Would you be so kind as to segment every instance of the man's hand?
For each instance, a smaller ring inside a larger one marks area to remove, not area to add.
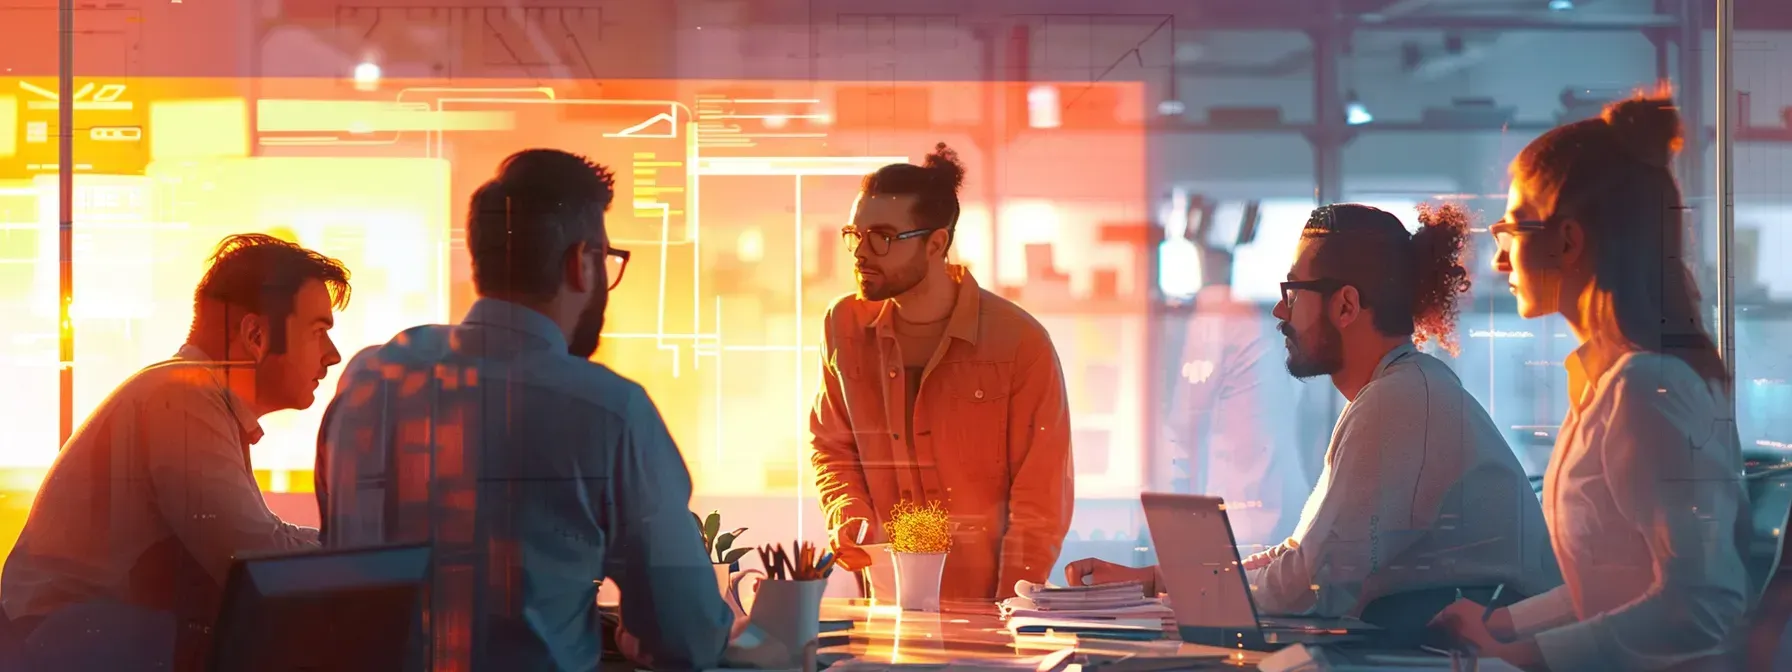
[[[862,518],[852,518],[845,521],[832,532],[831,548],[835,555],[836,564],[847,571],[858,571],[870,566],[873,562],[870,554],[859,546],[870,532],[870,522]]]
[[[1244,570],[1254,570],[1269,566],[1272,563],[1276,556],[1267,551],[1253,554],[1245,558],[1241,564]]]
[[[615,638],[618,653],[627,660],[636,664],[651,667],[652,661],[648,660],[641,648],[641,644],[638,639],[628,632],[626,628],[619,626],[616,631]]]
[[[629,632],[626,627],[619,623],[615,635],[615,640],[618,653],[630,662],[646,667],[651,667],[653,662],[642,649],[640,641]],[[738,617],[733,620],[729,640],[730,647],[737,641],[750,625],[750,619],[743,617]]]
[[[1157,590],[1156,567],[1135,568],[1117,564],[1094,558],[1087,558],[1070,563],[1065,569],[1065,582],[1070,586],[1103,585],[1137,581],[1142,584],[1147,595],[1155,596]]]

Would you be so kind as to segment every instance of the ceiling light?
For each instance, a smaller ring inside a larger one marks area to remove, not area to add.
[[[370,90],[376,87],[381,77],[381,69],[377,64],[370,62],[362,62],[353,69],[353,80],[358,90]]]

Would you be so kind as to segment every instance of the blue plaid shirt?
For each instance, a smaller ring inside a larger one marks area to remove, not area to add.
[[[598,668],[602,645],[596,599],[598,581],[610,576],[622,590],[622,618],[659,668],[715,667],[727,643],[733,614],[720,598],[689,502],[693,490],[689,472],[657,409],[642,387],[599,364],[571,355],[558,325],[534,310],[490,298],[477,301],[461,324],[419,326],[358,354],[346,368],[321,430],[316,474],[323,542],[329,548],[429,541],[435,549],[423,625],[429,632],[427,656],[432,670],[592,670]]]

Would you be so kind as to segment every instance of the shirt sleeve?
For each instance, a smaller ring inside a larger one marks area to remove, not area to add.
[[[1249,574],[1258,606],[1268,614],[1310,614],[1325,617],[1341,617],[1356,613],[1366,580],[1425,533],[1414,524],[1412,507],[1425,445],[1424,413],[1412,410],[1425,408],[1424,388],[1405,389],[1385,382],[1366,389],[1345,412],[1334,432],[1336,439],[1326,474],[1309,500],[1294,536],[1273,553],[1272,563]]]
[[[1017,366],[1017,386],[1011,393],[1011,412],[1008,436],[1011,482],[1008,498],[1008,521],[1002,540],[1001,566],[997,586],[998,598],[1012,597],[1018,580],[1042,583],[1048,580],[1063,545],[1074,506],[1073,461],[1070,442],[1071,422],[1061,365],[1047,334],[1042,332],[1022,350]]]
[[[839,373],[832,360],[838,351],[833,335],[834,314],[831,309],[824,319],[824,339],[821,369],[823,381],[811,412],[810,427],[812,449],[811,462],[816,472],[820,504],[831,530],[850,518],[861,518],[869,522],[867,542],[881,538],[882,530],[872,505],[857,442],[846,410],[844,392]]]
[[[202,385],[172,384],[139,402],[137,421],[156,503],[166,523],[192,556],[216,580],[223,583],[233,558],[243,553],[269,553],[316,548],[317,531],[284,522],[269,509],[245,461],[243,431],[220,392]]]
[[[1645,592],[1621,607],[1537,635],[1538,644],[1551,670],[1600,668],[1658,670],[1719,653],[1743,617],[1748,604],[1746,573],[1735,533],[1746,497],[1741,480],[1741,460],[1733,424],[1720,420],[1702,381],[1667,379],[1659,372],[1632,367],[1620,372],[1624,378],[1612,382],[1615,397],[1604,440],[1599,446],[1606,486],[1617,509],[1604,525],[1627,524],[1647,545],[1655,579]]]
[[[622,622],[657,669],[706,669],[716,667],[727,645],[733,620],[732,611],[722,600],[690,506],[692,484],[688,469],[662,418],[644,392],[636,390],[631,402],[612,480],[614,513],[609,525],[613,543],[606,557],[607,571],[620,589]]]
[[[1573,622],[1575,618],[1571,595],[1565,585],[1559,585],[1550,590],[1513,604],[1506,608],[1511,621],[1514,634],[1521,637],[1530,636],[1539,632]]]

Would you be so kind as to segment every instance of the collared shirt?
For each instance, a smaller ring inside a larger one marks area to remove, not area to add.
[[[123,601],[202,620],[213,609],[234,554],[291,551],[317,547],[316,531],[283,522],[268,509],[250,468],[248,448],[263,434],[254,411],[227,387],[224,374],[206,354],[189,344],[173,359],[144,368],[121,384],[70,437],[40,486],[25,526],[0,578],[0,600],[8,617],[44,616],[66,605],[98,600]]]
[[[942,598],[989,599],[1012,596],[1017,580],[1045,582],[1059,554],[1073,509],[1071,431],[1062,370],[1048,333],[1037,320],[1009,301],[982,290],[961,266],[949,269],[960,289],[941,344],[924,371],[913,410],[913,436],[904,433],[906,371],[896,346],[893,305],[845,297],[834,303],[825,317],[823,384],[811,415],[811,432],[821,503],[831,526],[856,517],[873,522],[869,541],[882,538],[882,525],[899,502],[937,502],[948,509],[956,526],[942,584]]]
[[[1531,596],[1560,585],[1537,498],[1525,473],[1489,416],[1445,363],[1404,343],[1384,355],[1371,380],[1345,408],[1335,428],[1316,491],[1308,499],[1292,539],[1267,552],[1273,562],[1250,573],[1256,603],[1265,613],[1352,616],[1377,597],[1416,589],[1506,586],[1508,590]]]
[[[569,354],[561,329],[544,315],[513,303],[482,297],[457,326],[419,326],[358,354],[346,369],[321,429],[317,488],[326,547],[428,542],[433,544],[429,656],[437,672],[484,669],[573,671],[598,669],[601,650],[598,582],[609,576],[620,588],[623,620],[659,668],[713,668],[726,647],[733,615],[722,601],[689,504],[692,488],[690,473],[657,408],[641,386],[604,366]]]
[[[1750,531],[1739,440],[1721,383],[1705,379],[1678,357],[1646,352],[1628,352],[1608,361],[1597,361],[1592,347],[1583,346],[1567,360],[1573,406],[1563,423],[1545,480],[1543,501],[1552,541],[1564,573],[1564,586],[1509,607],[1515,631],[1534,635],[1548,665],[1555,670],[1614,670],[1713,669],[1729,654],[1750,602],[1742,548]]]

